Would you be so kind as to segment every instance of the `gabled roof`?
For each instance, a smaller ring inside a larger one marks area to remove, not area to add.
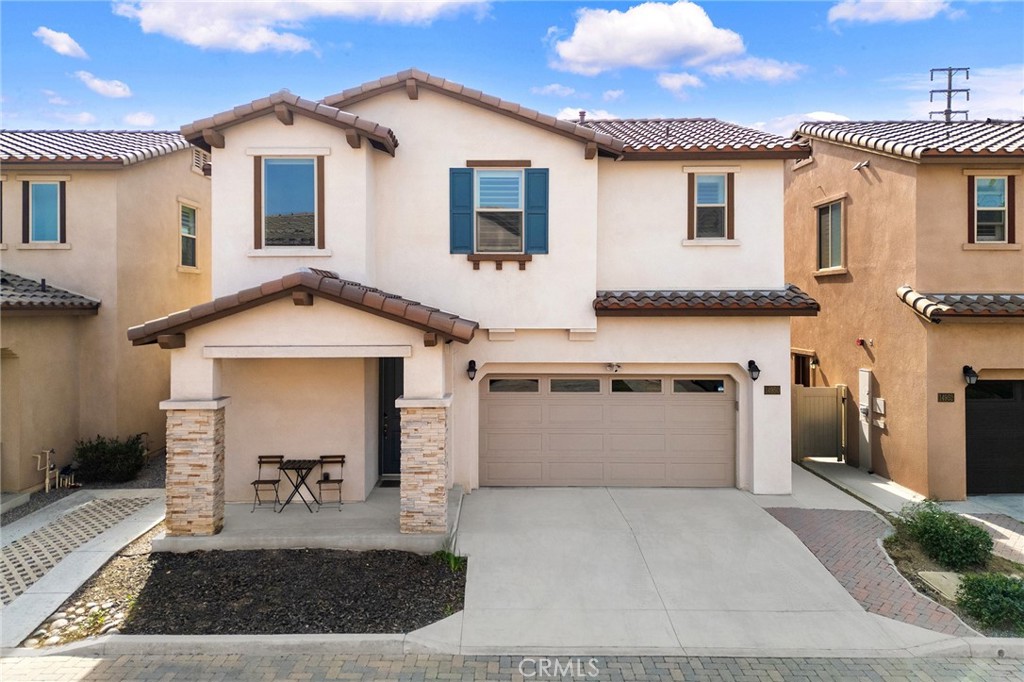
[[[916,160],[940,159],[950,157],[1012,157],[1024,159],[1024,120],[1007,121],[991,120],[980,121],[853,121],[804,123],[799,126],[794,138],[804,137],[829,141]]]
[[[551,131],[557,134],[582,141],[595,143],[602,151],[616,155],[620,154],[625,147],[624,143],[606,134],[588,129],[575,123],[555,118],[520,105],[416,69],[409,69],[343,91],[323,98],[324,104],[342,108],[393,90],[404,89],[415,99],[420,88],[439,93]]]
[[[655,290],[633,291],[598,291],[593,306],[598,316],[677,316],[744,315],[815,316],[820,306],[814,299],[794,285],[788,283],[784,289],[750,290]]]
[[[160,131],[125,131],[59,130],[2,130],[0,134],[0,161],[8,163],[83,163],[109,164],[126,166],[188,148],[190,143],[178,132]]]
[[[275,300],[303,294],[309,294],[428,332],[433,332],[443,339],[469,343],[478,327],[478,323],[381,290],[343,279],[335,272],[317,269],[305,268],[279,279],[274,280],[130,328],[127,334],[133,345],[144,345],[158,342],[159,336],[176,334]]]
[[[292,114],[299,114],[367,137],[375,148],[393,155],[399,142],[393,131],[389,128],[326,104],[303,99],[284,89],[271,95],[180,127],[181,135],[197,146],[209,151],[212,145],[204,136],[204,130],[218,131],[270,113],[276,113],[289,120]]]
[[[0,310],[7,312],[49,312],[71,314],[97,314],[101,301],[47,284],[45,280],[37,281],[4,271],[0,271]]]
[[[705,156],[740,158],[803,158],[810,155],[809,145],[792,139],[711,118],[671,118],[667,119],[613,119],[584,121],[581,125],[597,132],[606,133],[625,143],[627,155],[641,155],[648,157],[698,158]]]
[[[928,320],[937,323],[949,318],[1024,318],[1024,294],[999,293],[993,294],[922,293],[908,286],[897,288],[897,295],[903,302],[917,313]]]

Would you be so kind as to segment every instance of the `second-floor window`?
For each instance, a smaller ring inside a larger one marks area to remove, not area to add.
[[[467,168],[453,168],[449,170],[450,252],[454,254],[493,254],[499,257],[503,254],[548,254],[549,169],[529,167],[529,161],[521,161],[522,166],[517,168],[494,168],[496,164],[509,163],[500,161],[470,161]],[[485,163],[494,165],[482,167]]]
[[[831,268],[838,268],[843,266],[843,240],[842,201],[837,201],[817,208],[818,254],[818,269],[823,270]]]
[[[61,182],[29,182],[27,207],[28,213],[28,237],[27,242],[54,243],[62,241],[61,226],[63,191]]]
[[[477,253],[522,253],[524,232],[523,203],[523,172],[519,170],[478,170],[475,175],[476,182],[475,193],[475,219],[476,226],[475,241]]]
[[[314,246],[316,237],[316,195],[315,162],[313,158],[265,158],[264,163],[264,245],[269,247],[278,246]]]
[[[688,172],[687,240],[734,240],[734,173],[726,172]]]
[[[180,213],[180,263],[181,267],[194,268],[198,267],[197,252],[197,212],[194,207],[179,203]]]
[[[976,176],[974,180],[975,185],[973,213],[975,218],[975,242],[988,242],[1005,243],[1007,239],[1008,207],[1007,177],[986,177]]]

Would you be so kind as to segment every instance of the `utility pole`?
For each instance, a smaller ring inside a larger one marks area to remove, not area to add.
[[[962,114],[967,121],[968,115],[968,110],[952,110],[952,100],[955,95],[961,93],[966,94],[966,100],[970,101],[970,90],[966,88],[953,88],[953,76],[960,72],[964,73],[965,80],[969,80],[969,67],[947,67],[930,69],[930,80],[934,81],[936,73],[945,73],[947,84],[946,89],[934,89],[930,91],[930,101],[934,102],[934,96],[938,93],[945,94],[946,108],[941,111],[930,111],[930,116],[940,115],[944,116],[945,122],[950,124],[953,116]]]

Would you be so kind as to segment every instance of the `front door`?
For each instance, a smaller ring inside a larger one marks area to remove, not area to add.
[[[382,478],[398,478],[401,471],[401,437],[400,412],[394,403],[403,393],[403,358],[380,358],[380,364],[380,447],[380,472]]]

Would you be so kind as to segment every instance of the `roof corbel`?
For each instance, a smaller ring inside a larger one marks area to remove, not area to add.
[[[288,107],[283,104],[276,104],[274,107],[274,114],[281,123],[288,126],[293,125],[294,119],[292,111]]]
[[[223,134],[213,129],[202,129],[202,138],[206,144],[213,148],[225,148],[225,139]]]

